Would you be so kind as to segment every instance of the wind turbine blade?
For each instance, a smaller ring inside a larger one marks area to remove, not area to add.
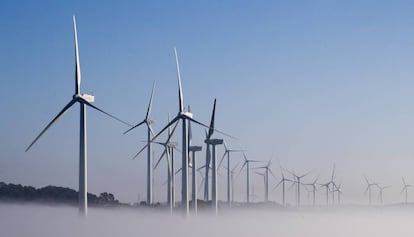
[[[208,128],[208,126],[202,123],[197,121],[197,120],[194,119],[189,117],[190,116],[184,115],[182,115],[182,116],[191,121],[204,127]]]
[[[189,145],[191,145],[192,137],[192,130],[191,123],[188,123],[188,135]],[[190,110],[190,106],[188,104],[188,112],[192,112]]]
[[[148,145],[147,144],[140,150],[138,150],[140,151],[136,153],[132,159],[134,159],[138,157],[141,152],[145,150]]]
[[[246,156],[245,152],[243,152],[243,156],[246,162],[248,160]]]
[[[404,176],[402,179],[404,186],[407,186],[405,181]]]
[[[302,178],[310,174],[312,171],[308,171],[308,172],[301,176],[299,177]]]
[[[198,168],[197,167],[197,171],[199,171],[205,168],[207,166],[205,165],[202,166]]]
[[[237,175],[237,177],[238,177],[242,170],[246,165],[247,163],[247,161],[245,161],[239,171]]]
[[[262,162],[264,161],[256,160],[249,160],[249,162]]]
[[[370,186],[368,185],[364,192],[365,195],[370,188]]]
[[[114,119],[128,126],[132,127],[132,125],[122,120],[117,117],[106,112],[93,105],[87,101],[82,98],[78,98],[78,100],[82,103],[83,103],[96,110]]]
[[[154,80],[153,85],[151,95],[149,103],[147,110],[146,117],[145,117],[147,121],[149,118],[149,116],[151,112],[153,97],[156,83]]]
[[[292,172],[287,169],[283,168],[283,169],[293,176],[296,177],[296,175]]]
[[[183,96],[182,92],[182,88],[181,77],[179,63],[177,51],[176,47],[174,47],[174,50],[176,62],[177,74],[178,78],[179,94],[179,109],[180,113],[184,112]]]
[[[148,127],[150,130],[152,136],[156,135],[155,134],[152,127],[151,126],[148,122],[146,123]]]
[[[237,140],[238,138],[231,135],[220,130],[216,129],[214,129],[214,131],[230,138]]]
[[[168,153],[167,148],[166,146],[163,152],[157,162],[155,166],[154,167],[155,170],[158,166],[164,155]]]
[[[230,149],[227,151],[232,152],[246,152],[249,150],[240,150]]]
[[[282,179],[272,190],[271,192],[273,193],[277,188],[283,181]]]
[[[273,172],[269,167],[268,169],[271,174],[275,179],[276,181],[277,179],[277,178]]]
[[[80,92],[81,75],[79,58],[78,42],[77,31],[76,22],[76,18],[73,14],[73,22],[74,32],[75,50],[75,92],[77,96],[78,94],[79,96]]]
[[[370,184],[366,176],[364,176],[364,178],[367,184],[370,185]]]
[[[288,188],[289,191],[292,187],[294,187],[297,182],[295,181],[291,183],[293,184],[289,187]]]
[[[27,152],[37,141],[56,121],[77,101],[74,99],[72,99],[57,115],[40,133],[26,149],[25,152]]]
[[[134,129],[147,122],[145,120],[141,122],[132,127],[123,133],[124,135]]]
[[[228,152],[229,151],[225,151],[225,152],[222,157],[219,163],[218,167],[219,169],[225,157]]]
[[[223,144],[225,149],[225,153],[226,152],[229,150],[225,141],[223,139]]]
[[[240,160],[233,168],[231,171],[231,172],[235,172],[234,171],[238,166],[240,164]]]
[[[181,173],[182,168],[179,168],[175,173],[175,175],[179,173],[180,171]]]
[[[335,180],[334,179],[335,174],[336,164],[334,164],[333,167],[333,169],[331,177],[331,181]]]
[[[167,143],[170,142],[171,139],[174,134],[175,131],[179,123],[178,121],[177,121],[172,130],[168,136],[166,143],[167,141]]]
[[[216,100],[215,98],[213,108],[212,115],[209,128],[208,134],[208,138],[210,139],[214,131],[214,127],[215,115],[216,104]]]
[[[154,136],[151,141],[157,140],[155,139],[159,137],[157,136],[159,136],[168,128],[178,120],[180,119],[180,116],[176,116],[172,121],[168,123],[165,127]]]

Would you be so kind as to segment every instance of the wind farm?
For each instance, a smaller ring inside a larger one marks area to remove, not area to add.
[[[127,2],[123,3],[68,3],[64,6],[53,3],[2,3],[0,9],[4,36],[0,40],[2,51],[0,58],[3,82],[0,155],[0,215],[5,236],[57,236],[60,229],[66,236],[105,235],[127,235],[216,236],[306,236],[385,236],[410,234],[408,219],[414,217],[414,199],[411,192],[414,185],[413,167],[414,115],[412,89],[414,85],[412,30],[414,4],[396,2],[392,4],[342,3],[230,3],[214,1],[210,3]]]

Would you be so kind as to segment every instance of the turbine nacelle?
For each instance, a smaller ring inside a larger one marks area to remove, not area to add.
[[[93,103],[95,100],[95,96],[86,94],[77,94],[73,96],[73,100],[74,98],[75,100],[79,98],[80,98],[90,103]]]
[[[194,117],[192,116],[194,115],[190,112],[180,112],[179,111],[178,116],[184,116],[190,118]]]

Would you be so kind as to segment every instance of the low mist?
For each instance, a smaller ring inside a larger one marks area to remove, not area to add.
[[[251,209],[231,210],[222,210],[217,217],[204,211],[197,216],[183,217],[179,212],[172,215],[167,211],[155,210],[140,208],[135,209],[129,208],[90,208],[87,218],[80,217],[77,208],[69,206],[56,206],[38,205],[0,204],[0,224],[1,236],[13,237],[32,236],[61,236],[65,237],[82,236],[100,237],[109,236],[181,236],[198,236],[202,237],[213,236],[308,236],[312,237],[335,236],[413,236],[414,232],[412,222],[414,215],[414,207],[386,207],[382,208],[376,207],[344,207],[328,209],[319,209],[255,210]]]

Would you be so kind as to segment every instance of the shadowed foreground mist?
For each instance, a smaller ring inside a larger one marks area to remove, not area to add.
[[[186,219],[178,215],[171,216],[167,213],[161,212],[149,212],[148,210],[108,209],[90,208],[88,218],[84,220],[78,216],[77,208],[61,206],[0,204],[0,224],[1,236],[13,237],[30,236],[62,236],[66,237],[83,236],[99,237],[112,236],[196,236],[204,237],[211,236],[235,236],[239,237],[254,236],[346,236],[414,236],[414,229],[411,224],[414,216],[413,208],[404,209],[400,208],[392,209],[365,208],[361,209],[352,208],[352,210],[340,209],[324,211],[282,211],[278,212],[259,210],[243,210],[221,213],[218,217],[203,215]]]

